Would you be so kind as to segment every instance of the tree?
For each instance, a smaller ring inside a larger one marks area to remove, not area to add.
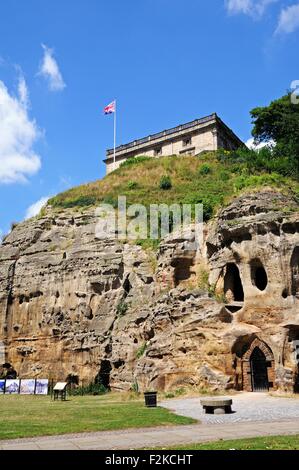
[[[255,139],[256,143],[274,141],[276,145],[272,156],[280,158],[283,157],[288,158],[291,167],[298,173],[299,167],[299,104],[292,103],[290,93],[270,103],[270,105],[265,107],[257,107],[251,111],[254,127],[252,133]]]

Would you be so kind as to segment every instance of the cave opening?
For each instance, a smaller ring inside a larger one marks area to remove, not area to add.
[[[124,294],[124,298],[126,298],[129,294],[132,289],[132,286],[129,279],[129,276],[127,276],[123,284]]]
[[[288,291],[289,290],[285,288],[282,292],[282,296],[284,299],[288,298],[289,294]]]
[[[172,262],[172,266],[174,267],[174,280],[175,286],[177,286],[182,282],[187,280],[191,278],[192,273],[191,269],[194,264],[193,258],[186,257],[182,257],[182,258],[177,259]]]
[[[264,291],[266,288],[268,284],[268,277],[265,269],[261,261],[257,259],[253,260],[252,260],[250,264],[251,268],[251,276],[252,284],[257,287],[260,291]]]
[[[241,307],[237,305],[226,305],[226,309],[231,313],[235,313],[239,311],[239,309],[240,311],[242,307]]]
[[[291,260],[291,264],[292,282],[291,291],[292,295],[298,297],[299,299],[299,246],[296,246],[293,252]]]
[[[69,387],[69,389],[74,390],[78,388],[79,386],[79,376],[71,373],[66,377],[66,381]]]
[[[226,267],[226,271],[224,279],[224,290],[225,296],[228,302],[244,302],[244,292],[242,283],[240,275],[239,269],[235,263],[229,263]]]
[[[116,369],[118,369],[124,366],[125,365],[125,361],[121,360],[117,360],[119,361],[115,361],[113,364]]]
[[[101,363],[100,370],[95,380],[96,383],[103,386],[104,387],[108,390],[110,390],[110,375],[112,368],[110,361],[106,360],[102,360]]]
[[[18,375],[16,370],[14,368],[10,363],[6,363],[1,366],[0,367],[0,377],[3,379],[16,379]]]

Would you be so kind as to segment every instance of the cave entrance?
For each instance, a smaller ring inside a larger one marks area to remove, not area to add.
[[[251,261],[250,265],[251,269],[251,280],[253,285],[257,287],[260,291],[264,291],[266,288],[268,284],[268,279],[266,271],[261,261],[257,259]]]
[[[96,378],[96,383],[100,385],[102,385],[108,390],[110,390],[110,375],[112,368],[110,361],[106,360],[102,360],[100,370]]]
[[[255,347],[252,353],[250,358],[252,387],[252,391],[257,392],[269,391],[269,386],[267,366],[266,356],[259,347]]]
[[[182,257],[177,259],[175,259],[172,263],[173,268],[174,266],[174,283],[175,287],[176,287],[183,282],[189,280],[194,274],[193,270],[192,272],[192,268],[194,265],[194,261],[193,257]]]
[[[244,293],[242,283],[240,276],[239,269],[235,263],[229,263],[226,267],[226,271],[224,279],[224,291],[226,299],[229,303],[236,302],[244,302]]]
[[[292,295],[298,297],[299,299],[299,246],[296,246],[293,252],[291,260],[291,264],[292,282],[291,291]]]

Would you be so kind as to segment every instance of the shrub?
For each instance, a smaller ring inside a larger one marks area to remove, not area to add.
[[[217,158],[220,162],[232,165],[231,171],[235,173],[244,172],[244,170],[251,174],[262,171],[269,173],[275,172],[285,176],[299,177],[299,169],[295,160],[283,154],[281,149],[278,147],[265,147],[256,150],[245,148],[240,148],[234,151],[229,152],[220,149],[217,153]]]
[[[172,184],[171,179],[169,176],[165,176],[165,175],[161,177],[159,187],[163,190],[168,190],[172,188]]]
[[[122,301],[117,305],[116,311],[117,309],[117,313],[120,317],[121,316],[125,315],[128,309],[128,304],[126,302]]]
[[[225,182],[229,181],[230,177],[230,174],[226,171],[221,171],[219,174],[219,176],[220,180]]]
[[[209,221],[212,217],[213,216],[214,208],[213,204],[210,200],[206,199],[207,200],[203,199],[202,204],[203,202],[203,221],[205,222]]]
[[[208,197],[198,196],[192,196],[190,197],[186,197],[183,202],[186,204],[193,204],[191,205],[202,204],[203,206],[203,221],[206,222],[212,218],[214,212],[214,208],[220,204],[222,200],[222,196],[212,196]]]
[[[131,391],[132,391],[137,394],[139,393],[139,386],[137,380],[135,380],[132,385],[131,387]]]
[[[147,344],[145,343],[144,342],[137,351],[136,354],[136,358],[139,359],[144,355],[147,348]]]
[[[128,189],[134,189],[138,188],[138,183],[134,181],[129,181],[128,184]]]
[[[97,201],[96,197],[92,196],[87,196],[82,195],[77,197],[73,199],[60,199],[56,197],[52,198],[49,202],[52,206],[57,207],[68,208],[79,207],[83,207],[95,205]]]
[[[203,176],[210,174],[212,170],[211,169],[210,165],[206,164],[204,164],[200,167],[199,172],[199,173],[202,177]]]
[[[265,174],[258,175],[240,176],[235,179],[235,187],[238,191],[248,187],[271,186],[275,185],[276,186],[282,185],[285,182],[282,176],[276,173],[269,174],[265,173]]]
[[[77,396],[80,395],[102,395],[108,393],[108,389],[102,384],[96,383],[92,383],[86,386],[81,386],[74,388],[69,388],[68,392],[70,396],[71,395]]]
[[[102,202],[105,204],[111,205],[113,208],[117,208],[118,206],[118,199],[113,198],[115,197],[110,196],[106,196],[103,200]]]

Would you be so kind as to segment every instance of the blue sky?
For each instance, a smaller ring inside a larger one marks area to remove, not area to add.
[[[102,114],[103,107],[116,98],[118,102],[118,144],[215,112],[246,142],[250,137],[251,128],[249,110],[255,106],[263,105],[285,93],[293,80],[299,80],[299,4],[298,0],[183,0],[25,0],[0,0],[0,231],[8,232],[11,222],[24,219],[29,207],[41,200],[76,185],[103,177],[105,149],[113,145],[113,118]],[[36,212],[31,208],[29,214]]]

